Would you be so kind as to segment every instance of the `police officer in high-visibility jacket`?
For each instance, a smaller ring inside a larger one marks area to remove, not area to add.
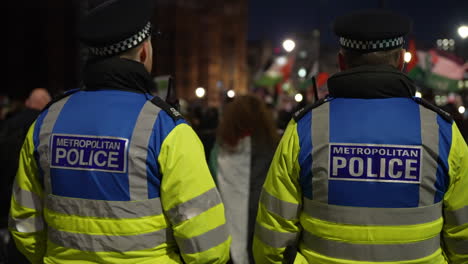
[[[338,18],[334,25],[334,31],[340,38],[341,49],[338,60],[342,71],[328,80],[329,97],[297,112],[287,128],[273,160],[261,196],[253,247],[256,263],[319,263],[323,264],[378,263],[432,264],[453,263],[468,263],[468,148],[455,124],[445,112],[414,96],[415,86],[402,71],[403,65],[403,38],[411,28],[410,19],[382,10],[365,10]]]
[[[117,263],[121,264],[190,263],[226,263],[229,258],[230,237],[227,232],[223,206],[206,163],[202,145],[194,132],[177,111],[158,98],[152,98],[148,92],[152,85],[151,71],[152,57],[150,16],[153,12],[151,0],[114,0],[105,2],[90,11],[81,23],[81,39],[89,46],[93,58],[86,66],[84,77],[85,88],[71,93],[51,105],[38,118],[30,129],[22,149],[12,198],[9,227],[20,250],[32,263]]]

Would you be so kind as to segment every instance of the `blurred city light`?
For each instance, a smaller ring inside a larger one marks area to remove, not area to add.
[[[283,83],[282,87],[283,91],[287,91],[286,92],[290,90],[292,87],[291,82],[289,81],[287,81]]]
[[[307,58],[308,54],[307,51],[303,51],[299,52],[299,56],[302,60],[303,59]]]
[[[196,89],[195,92],[196,96],[199,98],[200,98],[204,97],[206,92],[204,88],[202,87],[200,87]]]
[[[464,25],[460,26],[458,29],[458,34],[462,37],[460,38],[464,39],[468,37],[468,26]]]
[[[415,97],[421,98],[422,97],[422,93],[418,91],[415,93]]]
[[[443,94],[440,98],[442,106],[443,105],[445,105],[447,103],[448,99],[448,97],[444,95]]]
[[[302,78],[305,78],[307,74],[307,70],[304,68],[300,68],[298,72],[298,76]]]
[[[458,110],[460,114],[464,114],[465,112],[465,107],[464,106],[460,106],[458,109]]]
[[[408,63],[410,62],[412,58],[412,54],[409,52],[405,52],[404,59],[405,62]]]
[[[299,93],[297,94],[296,94],[294,98],[296,102],[302,102],[303,98],[303,95]]]
[[[292,52],[294,49],[296,45],[294,41],[290,39],[286,39],[283,43],[283,48],[288,52]]]
[[[287,62],[287,58],[285,56],[281,56],[277,58],[276,59],[276,63],[280,66],[282,66],[286,64]]]
[[[235,91],[234,90],[230,90],[227,92],[227,96],[230,98],[234,98],[235,96]]]

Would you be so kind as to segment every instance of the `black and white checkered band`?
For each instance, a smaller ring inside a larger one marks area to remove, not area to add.
[[[356,50],[367,51],[371,51],[386,50],[394,48],[397,48],[403,45],[404,41],[404,37],[400,37],[382,40],[371,40],[367,41],[357,40],[348,39],[343,37],[340,37],[340,43],[342,47]]]
[[[102,56],[112,56],[118,54],[135,47],[139,45],[151,35],[151,24],[149,21],[144,28],[136,34],[129,38],[112,45],[104,47],[89,47],[90,51],[93,55]]]

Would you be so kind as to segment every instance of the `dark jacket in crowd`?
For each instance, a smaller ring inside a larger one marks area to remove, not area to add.
[[[6,228],[8,221],[8,215],[11,196],[11,189],[18,165],[18,159],[20,150],[29,128],[41,111],[30,109],[25,109],[6,120],[1,124],[0,131],[0,171],[2,172],[0,178],[0,228]]]

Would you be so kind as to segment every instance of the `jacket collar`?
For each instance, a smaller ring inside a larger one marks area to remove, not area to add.
[[[363,66],[350,69],[333,75],[328,81],[329,93],[331,97],[358,98],[367,99],[401,97],[413,97],[416,91],[416,89],[412,81],[402,72],[391,66],[383,65],[377,66]]]
[[[120,90],[141,93],[149,93],[154,87],[154,83],[150,75],[145,68],[143,64],[132,60],[117,57],[113,57],[89,62],[86,66],[84,73],[84,82],[85,86],[84,90]]]

